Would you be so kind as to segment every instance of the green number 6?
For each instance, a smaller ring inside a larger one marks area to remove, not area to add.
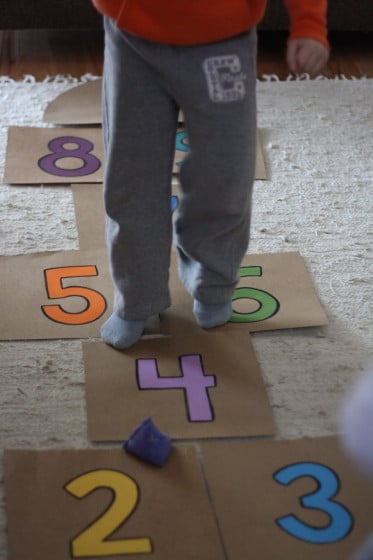
[[[260,307],[252,312],[243,313],[233,310],[232,316],[230,321],[234,323],[245,323],[263,321],[268,319],[273,316],[279,311],[280,305],[279,301],[272,295],[266,291],[248,287],[240,287],[235,289],[232,298],[232,302],[241,299],[248,299],[256,301]],[[258,266],[245,266],[240,268],[240,277],[262,277],[262,267]]]

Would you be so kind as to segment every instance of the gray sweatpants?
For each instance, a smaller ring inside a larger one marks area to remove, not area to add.
[[[140,320],[162,311],[170,305],[168,282],[173,229],[170,203],[173,161],[179,108],[183,109],[190,150],[180,169],[181,199],[174,222],[175,241],[179,256],[179,270],[182,281],[193,297],[207,304],[223,303],[230,299],[237,280],[239,266],[248,246],[251,197],[255,166],[256,103],[255,96],[256,74],[256,30],[221,42],[201,46],[181,47],[154,43],[134,37],[117,28],[112,20],[105,19],[106,34],[103,97],[103,120],[106,160],[104,187],[107,235],[111,272],[115,288],[114,311],[126,320]]]

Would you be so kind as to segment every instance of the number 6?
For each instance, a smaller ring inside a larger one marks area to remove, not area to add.
[[[275,315],[279,311],[280,305],[279,301],[274,296],[263,290],[247,287],[240,287],[234,290],[232,298],[233,302],[239,299],[248,299],[256,301],[259,305],[258,309],[250,313],[241,313],[234,310],[233,311],[230,321],[234,323],[245,323],[263,321]],[[262,277],[262,267],[258,266],[245,266],[240,268],[240,277]]]

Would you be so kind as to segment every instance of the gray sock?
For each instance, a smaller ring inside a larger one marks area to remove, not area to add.
[[[145,320],[132,321],[126,320],[113,313],[107,321],[101,326],[101,335],[104,342],[118,349],[124,349],[128,348],[137,342],[141,338],[145,325]]]
[[[229,321],[231,317],[232,313],[232,301],[225,302],[218,304],[205,304],[195,299],[194,301],[193,311],[197,322],[200,327],[208,329],[222,325]]]

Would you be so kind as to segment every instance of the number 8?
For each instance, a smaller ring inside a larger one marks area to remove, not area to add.
[[[52,175],[64,177],[80,177],[95,173],[100,168],[101,164],[100,160],[90,152],[93,150],[94,146],[89,140],[79,137],[71,136],[65,136],[56,138],[49,142],[48,148],[52,153],[46,155],[39,159],[38,164],[41,169],[47,173]],[[81,167],[74,169],[68,169],[59,167],[55,164],[60,160],[65,158],[75,158],[80,160],[84,163]],[[66,144],[72,144],[77,145],[77,148],[67,149]]]

